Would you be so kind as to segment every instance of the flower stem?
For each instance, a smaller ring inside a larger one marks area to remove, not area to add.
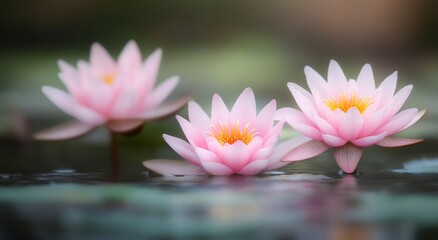
[[[118,148],[117,139],[117,133],[113,132],[114,131],[109,130],[110,134],[110,146],[111,162],[111,166],[112,170],[111,177],[112,182],[119,182],[120,180],[120,161]]]

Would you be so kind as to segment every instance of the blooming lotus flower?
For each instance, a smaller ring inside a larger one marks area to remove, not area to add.
[[[336,61],[331,60],[328,71],[328,80],[326,81],[315,71],[309,67],[305,67],[305,73],[310,92],[293,83],[288,83],[288,87],[301,111],[293,108],[286,108],[278,110],[276,119],[285,119],[288,124],[312,140],[306,143],[308,149],[320,153],[330,148],[334,148],[334,156],[337,163],[344,172],[351,173],[355,170],[365,147],[377,144],[384,147],[395,147],[408,145],[420,142],[422,139],[410,139],[395,137],[393,135],[411,126],[422,117],[425,111],[414,108],[399,111],[412,90],[412,85],[405,86],[395,94],[397,79],[397,71],[390,75],[376,88],[372,70],[369,64],[364,65],[358,76],[357,80],[347,80],[342,70]],[[294,161],[298,160],[290,156],[286,161]]]
[[[179,80],[177,76],[173,76],[154,88],[161,60],[162,50],[158,49],[143,62],[141,53],[135,41],[130,41],[126,45],[118,59],[114,60],[100,44],[94,43],[91,48],[90,61],[79,61],[76,69],[61,59],[58,63],[61,70],[59,77],[67,89],[68,93],[54,87],[46,86],[42,88],[43,93],[59,108],[76,119],[64,124],[41,132],[35,135],[36,139],[49,140],[68,139],[88,133],[96,127],[105,124],[112,131],[118,133],[128,132],[141,127],[144,121],[160,118],[175,112],[188,102],[187,97],[171,103],[163,104],[163,102],[176,86]]]
[[[179,116],[176,117],[188,141],[164,134],[164,138],[171,148],[184,158],[187,162],[172,160],[149,160],[144,162],[145,167],[157,173],[175,175],[229,175],[233,174],[254,175],[267,170],[271,170],[282,167],[289,163],[279,161],[285,156],[289,154],[294,147],[309,140],[298,137],[275,147],[284,122],[282,121],[274,125],[274,117],[276,109],[276,100],[271,100],[257,115],[255,98],[251,88],[246,88],[236,101],[231,111],[229,111],[220,96],[215,94],[212,100],[211,117],[206,114],[197,103],[191,101],[188,105],[189,121]]]

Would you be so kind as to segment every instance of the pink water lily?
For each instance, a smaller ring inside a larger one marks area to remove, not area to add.
[[[35,134],[35,139],[48,140],[54,140],[74,138],[87,133],[100,125],[106,125],[112,132],[121,133],[128,132],[141,127],[144,121],[157,119],[174,113],[186,104],[189,99],[185,98],[169,103],[162,104],[176,86],[179,80],[177,76],[173,76],[154,88],[157,77],[161,59],[162,52],[159,48],[143,62],[141,53],[135,41],[129,41],[124,48],[116,62],[99,43],[92,44],[89,62],[80,60],[75,68],[62,60],[58,62],[61,71],[59,77],[67,89],[67,92],[50,86],[44,86],[41,91],[59,108],[76,119],[69,122]]]
[[[233,174],[248,175],[254,175],[264,171],[283,167],[289,163],[279,161],[293,151],[294,147],[309,141],[307,137],[295,138],[277,146],[276,144],[283,126],[283,120],[274,125],[274,117],[276,110],[276,100],[271,100],[257,115],[255,98],[252,90],[248,88],[241,93],[230,112],[226,106],[220,96],[215,94],[212,100],[211,117],[206,114],[197,103],[191,101],[188,105],[189,121],[177,115],[178,121],[188,141],[168,135],[163,135],[165,141],[187,162],[174,160],[149,160],[144,162],[145,167],[160,174],[181,175],[229,175]]]
[[[405,86],[396,93],[397,71],[390,75],[376,88],[372,69],[369,64],[364,65],[358,76],[357,80],[347,80],[341,68],[336,61],[332,60],[329,65],[327,82],[318,73],[308,66],[305,67],[305,73],[310,92],[294,83],[288,83],[288,87],[301,111],[293,108],[284,108],[277,111],[276,119],[285,119],[290,126],[313,140],[307,143],[307,147],[313,148],[318,147],[318,151],[322,152],[329,148],[334,148],[334,156],[337,163],[342,170],[347,173],[354,172],[363,153],[363,148],[375,144],[385,147],[395,147],[408,145],[420,142],[422,139],[414,139],[400,138],[393,135],[409,127],[418,121],[426,111],[413,108],[399,111],[411,92],[412,85]],[[290,156],[285,161],[297,161],[294,157]]]

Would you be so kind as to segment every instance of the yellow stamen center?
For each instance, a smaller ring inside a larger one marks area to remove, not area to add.
[[[116,75],[115,73],[110,73],[112,74],[105,74],[102,79],[103,79],[104,83],[108,85],[110,85],[114,82]]]
[[[356,94],[348,95],[344,93],[339,95],[338,98],[333,97],[329,97],[324,100],[325,105],[332,110],[340,109],[344,112],[347,112],[350,108],[354,107],[358,109],[360,113],[362,113],[371,105],[372,101],[370,97],[358,97]]]
[[[216,126],[211,126],[211,130],[212,131],[208,132],[211,136],[215,138],[223,145],[226,143],[231,144],[235,143],[237,141],[241,141],[246,144],[249,144],[251,141],[257,134],[254,129],[249,129],[251,123],[246,124],[242,131],[240,129],[240,125],[239,121],[233,121],[231,125],[226,122],[219,122],[220,124],[219,128],[214,127]]]

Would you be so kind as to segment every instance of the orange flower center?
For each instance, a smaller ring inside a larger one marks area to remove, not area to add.
[[[226,143],[231,144],[235,143],[237,141],[241,141],[246,144],[249,144],[252,140],[257,134],[254,129],[249,130],[251,123],[246,124],[242,131],[241,129],[240,131],[240,125],[239,121],[233,121],[231,125],[229,125],[226,121],[225,123],[221,122],[220,123],[220,127],[218,128],[211,126],[211,130],[209,133],[211,136],[215,138],[223,145]]]
[[[112,74],[107,74],[103,75],[102,80],[103,80],[105,84],[110,85],[114,82],[116,75],[115,73],[110,73]]]
[[[358,109],[360,113],[362,113],[371,105],[372,101],[370,97],[358,97],[356,94],[348,95],[344,93],[344,94],[339,95],[338,98],[333,97],[329,97],[324,100],[325,105],[333,111],[337,109],[339,109],[343,111],[343,112],[347,112],[349,109],[354,107]]]

